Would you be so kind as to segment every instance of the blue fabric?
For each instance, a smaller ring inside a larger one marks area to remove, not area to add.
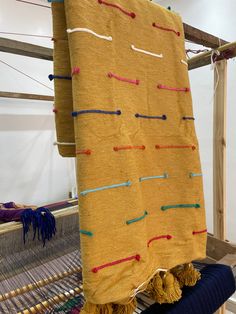
[[[234,276],[230,267],[225,265],[217,264],[212,265],[205,266],[201,271],[202,277],[200,281],[193,287],[185,287],[183,290],[183,296],[181,300],[173,304],[155,304],[149,307],[149,308],[142,312],[142,314],[213,314],[219,307],[225,303],[228,298],[234,293],[236,289]]]

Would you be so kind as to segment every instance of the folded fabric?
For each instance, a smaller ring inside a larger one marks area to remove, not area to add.
[[[204,258],[206,253],[206,230],[204,202],[198,144],[195,132],[191,97],[184,43],[184,32],[181,19],[178,15],[147,0],[65,0],[65,3],[52,2],[55,45],[54,81],[61,86],[55,93],[56,104],[62,99],[66,99],[68,89],[63,89],[64,84],[72,86],[73,110],[71,106],[71,97],[64,104],[74,120],[74,138],[67,139],[76,143],[77,168],[77,176],[79,199],[81,246],[83,266],[83,289],[87,301],[81,313],[85,314],[126,313],[133,313],[135,306],[135,295],[144,289],[155,300],[160,303],[171,303],[181,299],[181,287],[194,285],[201,276],[190,263],[192,260]],[[60,48],[65,49],[65,36],[65,26],[68,32],[69,54],[60,53]],[[71,81],[63,66],[71,62]],[[57,129],[58,134],[68,134],[68,129],[61,126]],[[57,111],[56,119],[65,114],[65,109]]]

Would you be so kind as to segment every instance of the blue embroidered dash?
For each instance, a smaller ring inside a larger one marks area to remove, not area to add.
[[[174,208],[200,208],[200,204],[179,204],[175,205],[170,205],[162,206],[161,209],[163,211]]]
[[[54,80],[55,79],[60,79],[71,80],[72,79],[71,76],[66,76],[56,75],[50,74],[48,77],[50,81]]]
[[[49,3],[64,3],[64,0],[48,0]]]
[[[119,110],[115,111],[111,111],[99,110],[96,109],[92,110],[83,110],[72,112],[72,116],[75,117],[79,116],[78,115],[91,113],[104,114],[117,115],[121,115],[121,111]]]
[[[143,215],[137,218],[129,220],[126,221],[126,224],[129,225],[133,223],[137,222],[144,219],[148,214],[148,213],[146,210]]]
[[[167,179],[169,177],[167,173],[162,174],[164,175],[157,176],[153,176],[143,177],[139,178],[139,180],[140,182],[148,180],[157,179]]]
[[[132,183],[129,181],[126,182],[107,186],[104,186],[102,187],[86,190],[79,193],[83,196],[88,194],[89,193],[105,190],[110,189],[121,187],[127,187],[131,186]]]
[[[193,172],[189,173],[189,177],[191,178],[196,177],[202,177],[202,173],[191,173]]]
[[[137,113],[135,115],[136,118],[152,119],[156,119],[167,120],[167,116],[166,115],[158,116],[152,116],[144,115]]]
[[[83,230],[78,231],[82,234],[92,237],[93,235],[93,233],[89,231]]]

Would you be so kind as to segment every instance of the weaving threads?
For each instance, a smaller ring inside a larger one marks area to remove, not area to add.
[[[70,76],[66,76],[56,75],[50,74],[48,77],[50,81],[54,80],[55,79],[60,79],[71,80],[71,77]]]
[[[168,178],[168,174],[166,173],[164,173],[164,175],[157,176],[153,176],[143,177],[139,178],[139,180],[140,182],[148,180],[157,179],[167,179]]]
[[[163,58],[163,54],[158,54],[152,53],[152,52],[137,48],[133,45],[131,45],[131,48],[135,51],[148,55],[158,58]]]
[[[135,115],[136,118],[152,119],[157,119],[166,120],[167,118],[167,116],[166,115],[158,116],[152,116],[144,115],[137,113]]]
[[[190,149],[194,150],[197,148],[193,145],[155,145],[155,148],[158,149],[183,149],[192,148]]]
[[[92,237],[93,235],[93,233],[89,231],[83,230],[78,231],[82,234]]]
[[[159,25],[154,22],[152,25],[152,26],[161,30],[172,32],[174,33],[178,36],[180,36],[180,32],[176,31],[173,29],[163,27]]]
[[[120,81],[126,82],[132,84],[139,85],[140,83],[140,81],[136,79],[137,80],[135,80],[124,78],[110,72],[108,74],[109,79],[110,78],[114,78]]]
[[[129,225],[133,223],[137,222],[144,219],[148,214],[148,213],[146,210],[143,215],[140,217],[134,219],[128,220],[126,222],[127,225]]]
[[[160,235],[162,236],[157,236],[152,238],[148,241],[147,246],[150,247],[150,245],[153,241],[162,240],[160,239],[165,239],[169,240],[173,238],[172,237],[171,235]]]
[[[76,28],[72,29],[67,29],[67,31],[70,35],[70,33],[79,32],[84,32],[89,33],[95,36],[95,37],[109,41],[112,41],[112,37],[110,36],[106,36],[98,34],[95,32],[87,28]]]
[[[190,90],[191,89],[187,87],[185,88],[178,88],[170,87],[160,84],[158,84],[157,87],[159,89],[163,89],[171,91],[184,92],[189,92]]]
[[[141,256],[137,254],[137,255],[132,256],[118,260],[112,262],[96,267],[95,266],[92,270],[93,273],[97,273],[99,270],[109,267],[125,262],[133,260],[140,261],[141,257]]]
[[[129,145],[127,146],[113,147],[114,152],[115,151],[126,150],[134,149],[145,150],[145,146],[144,145],[140,146],[131,146]]]
[[[72,112],[72,116],[75,117],[79,116],[78,115],[91,113],[104,114],[117,115],[121,115],[121,111],[119,110],[115,111],[111,111],[99,110],[96,109],[92,110],[83,110]]]
[[[207,232],[207,229],[203,229],[205,230],[195,231],[193,231],[192,234],[195,235],[205,233]]]
[[[79,155],[80,154],[91,155],[91,150],[87,149],[88,150],[76,150],[76,154]]]
[[[202,177],[202,173],[191,173],[193,172],[189,173],[189,177],[191,178],[196,177]]]
[[[118,184],[117,184],[101,187],[93,189],[91,189],[80,192],[81,196],[82,194],[83,196],[88,194],[89,193],[105,190],[110,189],[121,187],[127,187],[131,186],[131,182],[129,181],[124,183]]]
[[[109,3],[103,0],[98,0],[98,3],[102,4],[115,8],[119,9],[121,12],[131,17],[131,18],[135,18],[136,16],[137,15],[133,12],[130,12],[126,10],[117,4],[115,4]]]
[[[162,206],[161,209],[163,211],[170,209],[181,208],[200,208],[200,204],[178,204],[176,205],[170,205]]]

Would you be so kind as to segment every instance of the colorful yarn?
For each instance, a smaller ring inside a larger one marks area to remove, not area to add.
[[[104,114],[117,115],[121,115],[121,111],[119,110],[115,111],[111,111],[99,110],[96,109],[92,110],[83,110],[72,112],[72,116],[75,117],[79,116],[78,115],[91,113]]]
[[[95,37],[109,41],[112,41],[112,37],[111,36],[107,36],[101,35],[87,28],[75,28],[73,29],[67,29],[67,31],[70,35],[70,33],[79,32],[84,32],[89,33],[95,36]]]
[[[153,176],[143,177],[139,178],[139,180],[140,182],[148,180],[157,179],[167,179],[168,178],[168,174],[166,173],[164,173],[164,175],[157,176]]]
[[[137,218],[129,220],[126,221],[126,224],[129,225],[133,223],[137,222],[144,219],[148,214],[148,213],[146,210],[143,215]]]
[[[133,45],[131,45],[131,49],[135,50],[134,51],[142,53],[148,55],[158,58],[163,58],[163,54],[157,54],[152,52],[137,48]]]
[[[97,273],[99,270],[109,267],[114,266],[121,263],[133,260],[140,261],[141,257],[141,256],[137,254],[137,255],[132,256],[118,260],[108,263],[105,264],[97,267],[94,267],[92,270],[93,273]]]
[[[177,31],[173,29],[169,28],[163,27],[159,25],[154,22],[152,25],[152,26],[161,30],[172,32],[176,34],[178,36],[180,36],[180,32]]]
[[[167,239],[168,240],[172,239],[172,236],[170,235],[163,235],[155,237],[154,237],[149,240],[147,244],[148,248],[152,242],[155,241],[163,239]]]
[[[110,78],[114,78],[120,81],[126,82],[131,84],[138,85],[140,84],[140,81],[136,79],[136,80],[124,78],[110,72],[108,74],[109,79]]]
[[[130,12],[120,6],[121,5],[109,3],[103,0],[98,0],[98,3],[102,4],[115,8],[119,9],[121,12],[131,17],[131,18],[135,18],[136,16],[137,15],[133,12]]]
[[[136,118],[152,119],[156,119],[167,120],[167,116],[166,115],[158,116],[150,116],[144,115],[137,113],[135,115]]]
[[[93,235],[93,233],[89,231],[83,230],[78,231],[82,234],[92,237]]]
[[[205,230],[195,231],[192,232],[193,235],[205,233],[207,232],[207,229],[203,229]]]
[[[76,150],[76,154],[79,155],[80,154],[91,155],[91,150],[87,149],[88,150]]]
[[[131,186],[131,182],[129,180],[128,182],[117,184],[106,186],[101,187],[93,189],[91,189],[80,192],[81,196],[82,194],[83,196],[88,194],[91,193],[104,190],[116,188],[121,187],[127,187]]]
[[[114,151],[127,150],[134,149],[145,150],[145,146],[144,145],[138,146],[133,146],[127,145],[129,146],[125,146],[115,147],[113,149]]]
[[[55,79],[60,79],[71,80],[71,77],[70,76],[66,76],[56,75],[50,74],[48,77],[50,81],[54,80]]]
[[[81,296],[77,296],[67,301],[61,306],[56,309],[55,308],[55,312],[62,312],[67,313],[75,308],[77,308],[82,307],[83,303],[83,300]]]
[[[179,208],[200,208],[200,204],[178,204],[176,205],[170,205],[162,206],[161,209],[163,211],[170,209]]]
[[[155,148],[158,149],[181,149],[192,148],[190,149],[194,150],[197,148],[193,145],[155,145]]]
[[[191,89],[187,87],[181,88],[170,87],[160,84],[159,85],[158,83],[157,88],[162,89],[163,89],[171,91],[184,92],[189,92],[190,90]]]

